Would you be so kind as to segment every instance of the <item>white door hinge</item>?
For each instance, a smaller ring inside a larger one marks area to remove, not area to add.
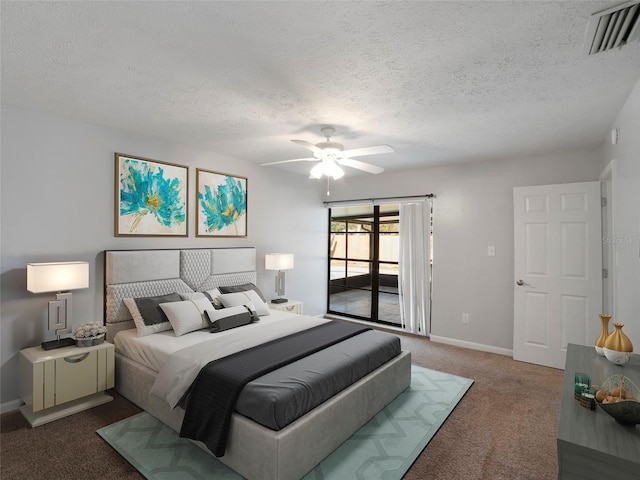
[[[607,205],[607,198],[605,197],[601,197],[601,205],[602,207],[606,207]]]
[[[608,269],[604,268],[602,271],[602,278],[607,279],[608,277]]]

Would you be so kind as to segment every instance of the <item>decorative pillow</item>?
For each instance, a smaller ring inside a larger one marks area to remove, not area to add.
[[[178,294],[182,300],[188,300],[200,298],[207,298],[205,294],[202,292],[190,292],[188,293],[178,293]]]
[[[153,297],[124,298],[123,301],[129,310],[136,326],[138,335],[140,337],[164,331],[171,330],[171,325],[163,310],[159,307],[160,303],[176,302],[181,301],[180,296],[176,293]]]
[[[218,288],[222,294],[230,293],[243,292],[246,291],[251,290],[255,291],[263,302],[266,302],[266,299],[260,290],[255,284],[251,283],[244,284],[231,286],[222,286]]]
[[[264,316],[270,314],[267,304],[261,300],[257,293],[253,290],[243,291],[234,293],[222,294],[218,297],[226,308],[241,305],[247,305],[253,310],[255,310],[259,316]]]
[[[176,336],[180,336],[200,329],[207,328],[209,324],[204,314],[205,311],[212,308],[211,302],[203,295],[184,301],[165,303],[160,304],[160,307],[167,316]]]
[[[244,305],[225,308],[220,310],[210,309],[205,311],[205,317],[207,318],[210,328],[211,334],[245,325],[258,321],[259,319],[255,311],[250,310],[250,308]]]
[[[251,310],[255,310],[255,306],[244,292],[238,292],[236,293],[222,294],[217,298],[222,304],[225,309],[228,308],[240,306],[248,306]]]
[[[220,290],[216,288],[209,290],[202,293],[210,300],[213,305],[215,309],[220,309],[224,308],[224,306],[219,299],[219,297],[221,294]]]

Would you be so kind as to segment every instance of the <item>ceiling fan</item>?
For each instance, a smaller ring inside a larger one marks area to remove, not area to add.
[[[374,174],[379,174],[385,170],[380,167],[351,158],[362,156],[394,152],[394,149],[388,145],[381,145],[345,150],[342,144],[331,141],[331,137],[335,132],[334,127],[323,127],[321,130],[326,137],[326,141],[315,144],[302,140],[290,140],[313,152],[313,157],[293,159],[260,164],[264,166],[304,161],[320,162],[312,168],[309,177],[319,179],[324,175],[335,179],[341,178],[344,174],[344,170],[340,166],[350,167]]]

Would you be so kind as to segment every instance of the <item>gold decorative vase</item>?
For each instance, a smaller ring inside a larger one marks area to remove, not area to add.
[[[599,314],[602,326],[600,336],[596,339],[595,346],[596,351],[599,355],[604,356],[604,350],[603,350],[605,342],[609,334],[608,331],[608,325],[612,315],[606,314]]]
[[[630,340],[622,330],[623,324],[613,322],[614,330],[607,338],[603,348],[605,356],[609,361],[618,365],[626,364],[630,360],[633,350],[633,346]]]

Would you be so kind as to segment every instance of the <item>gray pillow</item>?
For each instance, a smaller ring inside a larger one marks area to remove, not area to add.
[[[236,306],[220,310],[206,310],[205,315],[210,327],[210,332],[214,333],[250,324],[260,320],[256,313],[246,306]]]
[[[254,290],[263,301],[266,302],[266,299],[262,293],[256,285],[252,283],[248,283],[244,284],[231,286],[218,287],[221,293],[232,293],[241,292],[249,290]]]
[[[160,303],[168,303],[182,300],[176,292],[171,294],[154,297],[124,298],[123,302],[129,310],[134,322],[136,326],[138,336],[140,337],[164,331],[171,330],[172,326],[167,317],[160,307]]]
[[[160,307],[160,303],[178,302],[182,300],[178,294],[179,293],[173,293],[154,297],[147,297],[135,298],[134,300],[144,321],[144,324],[148,326],[168,322],[168,318]]]

